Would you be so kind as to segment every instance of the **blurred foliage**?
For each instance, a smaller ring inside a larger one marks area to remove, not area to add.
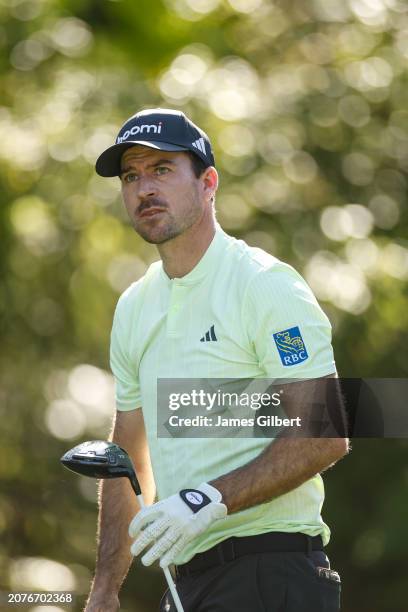
[[[181,108],[211,135],[221,179],[216,209],[221,225],[229,232],[267,250],[295,266],[307,279],[333,323],[334,346],[339,373],[344,376],[406,377],[408,247],[407,234],[408,108],[408,6],[404,0],[161,0],[0,0],[0,92],[1,286],[0,571],[0,590],[66,588],[78,593],[78,611],[88,588],[95,555],[96,483],[63,472],[57,460],[65,449],[84,439],[107,436],[113,408],[112,379],[108,371],[108,344],[112,314],[118,296],[157,256],[153,247],[144,244],[129,227],[120,202],[118,180],[96,177],[93,167],[96,157],[113,139],[125,118],[140,108],[160,105]],[[330,553],[344,580],[344,612],[398,612],[406,609],[407,473],[404,463],[408,444],[401,440],[355,440],[353,454],[326,475],[327,499],[324,516],[334,530]],[[157,569],[146,570],[136,561],[124,588],[121,609],[135,612],[155,609],[163,580]]]

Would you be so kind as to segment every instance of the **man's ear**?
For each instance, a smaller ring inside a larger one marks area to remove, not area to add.
[[[200,178],[202,179],[203,190],[206,201],[211,201],[214,199],[216,191],[218,187],[218,174],[216,170],[212,165],[204,170]]]

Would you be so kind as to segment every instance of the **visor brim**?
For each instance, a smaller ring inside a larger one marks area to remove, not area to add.
[[[136,145],[140,145],[159,150],[171,152],[177,152],[186,151],[190,150],[186,147],[158,141],[148,141],[138,140],[136,141],[128,141],[113,145],[104,151],[98,158],[95,165],[96,172],[103,177],[111,177],[120,176],[120,164],[123,153],[128,149]]]

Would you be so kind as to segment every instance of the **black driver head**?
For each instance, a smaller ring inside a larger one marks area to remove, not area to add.
[[[74,472],[91,477],[100,479],[124,477],[128,477],[137,496],[141,494],[140,488],[132,461],[126,451],[116,444],[112,442],[100,440],[88,441],[76,446],[65,453],[60,460],[64,466]]]

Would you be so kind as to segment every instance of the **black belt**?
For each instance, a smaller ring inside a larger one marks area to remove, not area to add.
[[[244,555],[271,552],[304,552],[308,554],[312,551],[319,551],[323,550],[323,544],[321,536],[310,536],[301,533],[269,532],[260,535],[241,537],[232,537],[225,540],[205,552],[196,554],[190,561],[175,568],[177,578],[179,578],[187,576],[195,572],[203,571],[213,567],[222,565]]]

